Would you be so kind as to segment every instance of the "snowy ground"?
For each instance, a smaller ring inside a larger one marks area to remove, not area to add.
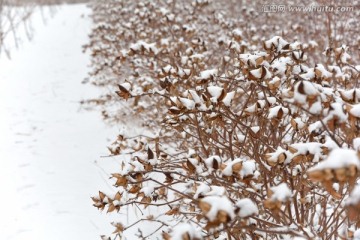
[[[38,13],[33,17],[35,33],[33,41],[24,43],[18,50],[12,51],[12,61],[3,56],[0,60],[0,158],[1,162],[0,173],[0,229],[1,239],[30,240],[99,239],[100,234],[109,233],[114,229],[109,224],[110,216],[98,212],[92,205],[91,196],[101,189],[106,191],[111,189],[107,182],[107,174],[94,162],[99,160],[101,155],[106,155],[107,137],[114,137],[114,131],[102,123],[99,113],[80,110],[79,101],[87,97],[96,96],[100,90],[80,83],[87,75],[88,56],[81,53],[81,46],[86,43],[91,23],[88,15],[91,11],[84,5],[66,5],[59,8],[54,18],[48,18],[45,24]]]

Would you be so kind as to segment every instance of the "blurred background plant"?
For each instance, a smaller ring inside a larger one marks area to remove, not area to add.
[[[0,54],[4,54],[10,58],[10,50],[18,47],[24,37],[30,40],[33,37],[34,31],[33,27],[31,23],[31,18],[32,14],[36,11],[41,11],[43,17],[44,23],[47,16],[53,16],[56,12],[56,8],[60,5],[65,3],[69,4],[74,3],[83,3],[90,2],[87,0],[0,0]]]

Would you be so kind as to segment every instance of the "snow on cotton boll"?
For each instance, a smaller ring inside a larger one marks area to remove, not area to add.
[[[271,79],[265,81],[271,92],[275,93],[278,89],[281,83],[281,79],[278,77],[276,76]]]
[[[220,166],[222,161],[220,160],[222,159],[218,156],[212,156],[208,158],[205,161],[206,166],[209,170],[210,171],[219,169]]]
[[[310,106],[315,102],[319,94],[318,90],[315,87],[312,82],[306,81],[300,81],[296,83],[294,87],[294,93],[293,100],[294,102],[299,104],[302,105],[308,104]]]
[[[200,82],[205,82],[209,80],[214,78],[217,75],[218,71],[217,69],[211,69],[209,70],[205,70],[201,72],[200,71],[200,76],[196,79]]]
[[[280,147],[278,147],[276,151],[271,153],[266,154],[265,157],[266,161],[269,166],[275,166],[279,164],[283,164],[291,159],[292,155],[290,152]]]
[[[297,131],[302,130],[308,126],[303,122],[301,118],[297,117],[298,118],[292,118],[290,122],[292,127]]]
[[[222,176],[231,182],[238,181],[234,179],[239,179],[243,182],[249,185],[251,181],[257,179],[259,174],[257,170],[256,162],[254,160],[250,160],[234,159],[236,160],[226,162],[226,163],[222,164],[221,168],[222,170]]]
[[[291,158],[291,162],[293,162],[297,164],[311,161],[313,162],[317,162],[324,156],[322,155],[323,149],[323,144],[316,142],[309,142],[305,143],[297,143],[293,144],[288,147],[290,152],[293,154]]]
[[[117,95],[121,98],[125,99],[125,100],[132,96],[131,89],[132,87],[130,83],[129,82],[125,82],[123,83],[118,85],[119,91],[115,91]]]
[[[289,110],[288,109],[281,106],[276,106],[274,107],[269,109],[269,113],[268,117],[269,119],[276,118],[281,119],[284,115],[288,114]]]
[[[201,98],[200,97],[196,91],[192,90],[188,90],[188,91],[190,94],[193,100],[196,104],[201,104],[202,102]]]
[[[314,72],[315,70],[315,74],[318,79],[322,79],[327,80],[332,77],[332,73],[325,69],[325,67],[321,64],[317,64],[315,67]]]
[[[170,234],[166,233],[163,234],[163,238],[166,240],[199,240],[203,239],[203,238],[201,234],[201,230],[196,228],[194,225],[187,223],[181,223],[173,228],[173,230]]]
[[[287,65],[292,63],[292,61],[290,57],[281,57],[276,59],[271,63],[270,70],[272,70],[274,74],[280,76],[280,77],[284,76],[287,70]]]
[[[257,52],[254,54],[240,54],[240,61],[244,64],[252,67],[256,67],[260,65],[264,60],[267,55],[265,52]]]
[[[133,55],[137,53],[143,54],[145,53],[154,54],[156,55],[159,51],[157,47],[156,48],[156,43],[153,43],[149,44],[141,40],[136,43],[131,45],[130,48],[130,50],[128,54],[129,56]]]
[[[266,101],[264,100],[258,100],[257,102],[251,105],[244,109],[244,112],[248,115],[252,115],[254,113],[258,113],[262,111],[266,105]]]
[[[270,79],[272,76],[271,72],[266,68],[267,67],[262,66],[260,68],[252,70],[249,73],[249,79],[252,80],[263,80]]]
[[[347,52],[349,48],[348,46],[344,45],[343,45],[340,47],[335,49],[335,56],[337,61],[343,63],[343,64],[347,64],[349,62],[347,61],[351,59],[351,57]]]
[[[209,86],[208,88],[207,86],[207,91],[211,97],[211,102],[216,103],[219,101],[223,100],[223,99],[225,96],[225,92],[223,88],[222,87],[214,86]]]
[[[222,196],[227,195],[227,192],[225,188],[220,186],[216,186],[212,185],[210,186],[207,184],[203,183],[200,183],[196,184],[196,191],[194,195],[195,200],[196,199],[200,199],[209,196]]]
[[[352,127],[352,128],[356,128],[356,122],[359,118],[360,120],[360,104],[350,105],[349,103],[345,108],[349,115],[349,122]]]
[[[314,79],[316,75],[315,76],[315,72],[314,68],[310,68],[306,69],[305,73],[303,73],[299,75],[301,78],[306,80],[309,81],[312,79]]]
[[[226,167],[222,170],[222,174],[225,176],[232,176],[233,174],[238,175],[241,170],[243,165],[243,161],[240,159],[236,159],[226,164]]]
[[[289,188],[286,183],[282,183],[277,186],[271,187],[272,194],[271,195],[271,199],[273,200],[277,200],[282,202],[286,202],[287,201],[292,197],[292,193],[290,189]]]
[[[236,202],[236,208],[235,212],[242,218],[244,218],[249,217],[253,215],[257,215],[259,212],[257,205],[250,199],[248,198],[244,198],[246,199],[241,199]]]
[[[298,50],[292,52],[292,57],[294,61],[298,63],[301,62],[305,62],[307,59],[307,55],[305,55],[305,52],[299,49],[296,49]]]
[[[339,148],[331,151],[328,157],[323,161],[319,163],[315,166],[309,169],[307,173],[310,179],[315,182],[321,182],[325,189],[335,198],[341,198],[341,194],[335,191],[333,187],[333,183],[338,181],[341,186],[348,183],[351,189],[354,186],[360,165],[360,161],[356,151],[349,149],[343,149]]]
[[[235,218],[234,208],[232,202],[225,196],[209,196],[204,198],[199,202],[199,206],[202,211],[204,215],[212,226],[218,226],[223,223],[226,223],[230,221]]]
[[[271,187],[268,193],[269,197],[264,201],[264,205],[266,209],[267,208],[271,210],[279,211],[283,203],[285,203],[289,201],[293,195],[291,190],[289,188],[286,183],[282,183],[277,186]]]
[[[180,101],[183,106],[188,110],[193,110],[195,107],[195,102],[192,100],[185,98],[179,98]]]
[[[339,89],[338,92],[339,92],[342,99],[343,100],[348,103],[351,104],[358,103],[360,99],[360,89],[356,88],[356,89],[345,90]]]
[[[243,37],[243,33],[240,29],[236,28],[238,29],[234,29],[232,32],[232,35],[235,40],[237,41],[241,41]]]
[[[254,160],[247,160],[243,162],[241,172],[240,170],[240,175],[243,179],[245,178],[252,177],[257,178],[256,172],[257,173],[259,173],[255,170],[257,170],[256,163]]]
[[[343,105],[340,103],[336,103],[338,102],[330,104],[330,107],[327,112],[324,113],[327,115],[323,120],[326,123],[330,130],[334,131],[336,126],[340,125],[344,126],[348,118],[347,114],[344,112]]]
[[[231,91],[233,92],[228,92],[225,97],[224,97],[222,101],[226,107],[230,107],[232,100],[233,99],[235,95],[235,91]]]
[[[288,42],[281,37],[280,36],[276,36],[264,42],[264,48],[268,51],[272,51],[279,52],[282,50],[290,49],[289,48],[290,46]]]

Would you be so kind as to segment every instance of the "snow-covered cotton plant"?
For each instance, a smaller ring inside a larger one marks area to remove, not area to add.
[[[176,240],[219,239],[350,239],[359,235],[360,219],[360,198],[358,192],[360,140],[360,89],[358,85],[360,68],[351,57],[350,49],[342,44],[333,48],[331,54],[324,55],[314,42],[308,44],[279,35],[270,36],[266,30],[248,29],[239,18],[232,18],[234,12],[222,10],[230,7],[228,2],[200,0],[192,1],[113,1],[94,3],[94,28],[88,48],[92,51],[94,71],[92,81],[99,86],[115,86],[114,92],[94,101],[98,104],[104,104],[103,115],[107,120],[121,124],[131,121],[140,121],[147,132],[136,136],[124,132],[109,146],[110,156],[120,162],[111,176],[114,194],[99,193],[92,198],[94,206],[109,213],[119,212],[119,222],[115,224],[114,235],[103,239],[127,238]],[[138,209],[142,214],[134,223],[126,223],[123,213],[131,214],[131,207]],[[259,13],[245,11],[242,16],[248,20]]]

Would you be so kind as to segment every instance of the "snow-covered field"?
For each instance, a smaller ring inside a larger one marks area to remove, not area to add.
[[[90,10],[84,5],[64,5],[59,8],[53,18],[48,17],[45,24],[39,11],[32,19],[35,32],[33,41],[25,41],[18,50],[12,50],[12,61],[2,55],[0,61],[0,135],[0,189],[1,193],[0,208],[0,239],[30,240],[99,239],[99,235],[113,231],[108,215],[99,213],[92,205],[91,196],[99,190],[111,189],[107,182],[108,174],[96,163],[102,155],[106,155],[107,137],[113,137],[116,132],[103,124],[98,113],[82,110],[79,104],[79,100],[99,94],[99,89],[80,83],[87,76],[89,57],[82,53],[81,46],[86,43],[91,24],[89,16]]]

